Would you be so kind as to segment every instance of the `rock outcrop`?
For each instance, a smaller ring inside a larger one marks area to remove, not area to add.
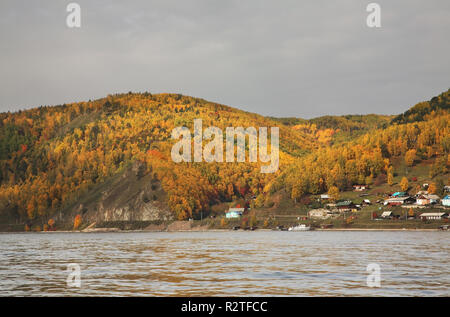
[[[76,213],[82,213],[84,223],[91,223],[95,222],[99,224],[103,222],[126,221],[130,222],[137,221],[165,221],[172,220],[173,216],[166,203],[166,196],[159,181],[152,178],[150,174],[142,175],[145,168],[142,163],[136,162],[119,177],[118,177],[106,185],[102,189],[100,197],[84,204],[80,203],[76,209]]]

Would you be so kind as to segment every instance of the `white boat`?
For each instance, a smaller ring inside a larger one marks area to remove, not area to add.
[[[310,226],[306,226],[305,224],[299,224],[299,225],[291,227],[287,230],[292,231],[308,231],[310,230]]]

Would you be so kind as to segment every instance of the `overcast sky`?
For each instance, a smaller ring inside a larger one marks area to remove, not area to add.
[[[265,115],[302,117],[307,118],[329,114],[363,114],[367,113],[394,114],[402,112],[419,101],[426,100],[450,88],[450,0],[417,0],[375,1],[381,5],[381,28],[369,28],[366,24],[366,5],[372,1],[352,0],[297,0],[287,1],[239,0],[115,1],[98,0],[74,1],[81,5],[81,29],[66,27],[66,6],[72,1],[54,0],[0,0],[0,111],[11,111],[44,105],[53,105],[99,98],[111,93],[134,91],[173,92],[199,97]]]

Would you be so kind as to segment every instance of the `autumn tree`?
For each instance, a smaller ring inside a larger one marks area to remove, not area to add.
[[[35,205],[33,201],[30,201],[27,206],[27,214],[29,219],[33,219],[35,216]]]
[[[73,228],[75,230],[77,230],[81,224],[82,220],[81,214],[80,216],[79,214],[75,216]]]
[[[435,183],[431,183],[428,188],[428,192],[431,194],[436,194],[437,192],[437,187]]]
[[[408,150],[405,155],[405,162],[407,166],[411,166],[413,165],[416,158],[416,153],[418,152],[414,149],[410,149],[412,150]]]
[[[339,190],[336,186],[331,186],[328,191],[328,194],[333,201],[335,201],[339,200],[340,197]]]
[[[400,183],[401,190],[405,192],[407,191],[409,187],[409,183],[407,178],[405,177],[403,177]]]
[[[300,182],[296,182],[293,187],[291,193],[291,198],[296,202],[304,195],[304,191],[301,183]]]
[[[394,182],[393,169],[393,168],[391,165],[388,169],[387,174],[387,181],[388,185],[392,186]]]

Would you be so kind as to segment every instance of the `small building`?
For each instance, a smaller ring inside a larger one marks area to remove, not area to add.
[[[321,194],[320,198],[323,200],[327,200],[331,198],[330,197],[328,194]]]
[[[391,219],[392,217],[392,211],[384,211],[381,215],[380,217],[384,219]]]
[[[229,210],[225,212],[226,214],[226,218],[237,218],[241,217],[243,213],[245,210],[245,208],[229,208]]]
[[[352,201],[341,201],[343,202],[339,202],[336,204],[336,208],[340,211],[355,211],[358,209]]]
[[[438,195],[430,194],[423,194],[425,195],[420,195],[416,198],[417,202],[416,201],[417,205],[425,205],[434,204],[438,203],[438,202],[440,198]]]
[[[313,209],[308,212],[308,217],[310,218],[323,219],[327,219],[333,216],[332,212],[326,209],[320,208],[322,209]]]
[[[407,196],[405,197],[395,197],[387,199],[384,201],[384,205],[395,206],[399,206],[405,204],[411,204],[417,201],[414,198]]]
[[[439,220],[443,219],[446,214],[443,212],[432,212],[428,213],[423,213],[418,217],[423,220]]]
[[[424,195],[419,195],[416,199],[416,204],[418,205],[425,206],[423,205],[428,205],[430,204],[430,200]]]
[[[439,203],[437,202],[441,199],[440,198],[438,195],[432,194],[423,195],[426,197],[426,198],[430,200],[430,204],[434,204]]]
[[[442,205],[445,206],[450,206],[450,195],[445,196],[442,200]]]
[[[366,185],[353,185],[354,191],[364,191],[368,189],[368,186]]]

